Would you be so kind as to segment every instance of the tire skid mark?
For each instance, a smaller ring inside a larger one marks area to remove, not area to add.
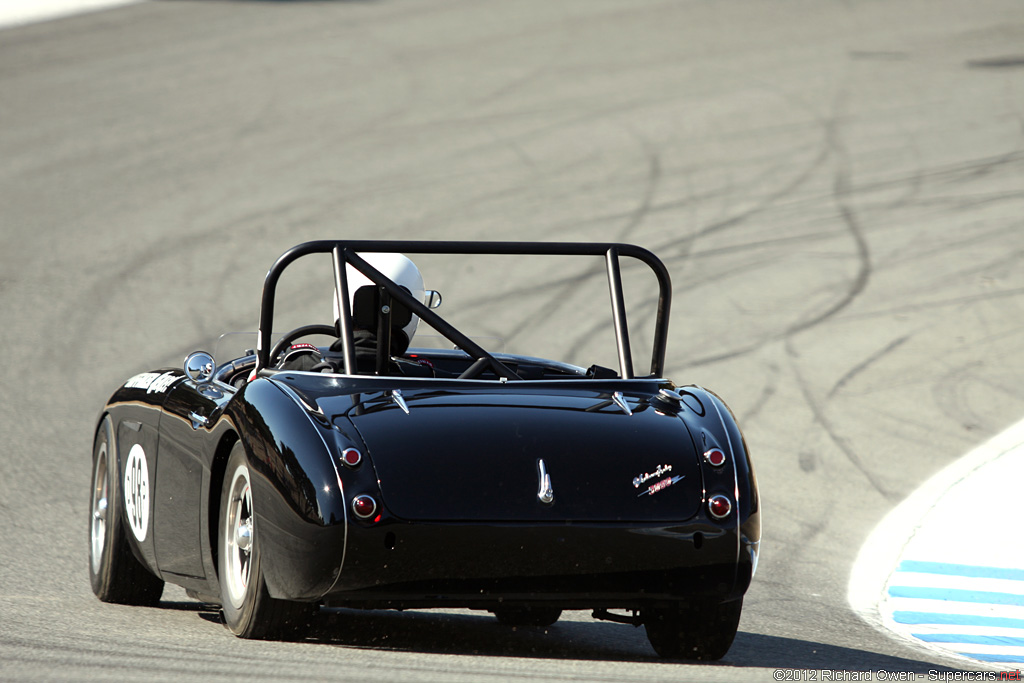
[[[965,280],[977,278],[983,281],[987,278],[992,278],[992,273],[1001,271],[1011,272],[1019,265],[1024,254],[1024,248],[1009,250],[998,258],[979,265],[967,268],[954,270],[941,278],[947,282],[955,278]],[[1016,226],[1011,226],[1008,231],[1012,231],[1014,237],[1018,236],[1016,232],[1021,229]]]
[[[839,162],[834,184],[834,201],[856,247],[858,262],[858,271],[844,296],[831,307],[822,313],[806,321],[798,323],[787,330],[786,335],[788,337],[815,326],[833,317],[852,303],[865,290],[871,274],[871,257],[869,247],[855,213],[848,201],[851,194],[850,185],[850,175],[848,153],[841,141],[836,117],[828,123],[826,137]]]
[[[669,253],[664,259],[667,264],[692,259],[692,248],[698,239],[741,225],[796,192],[812,178],[816,170],[836,153],[835,145],[830,143],[829,127],[826,123],[826,143],[807,167],[784,187],[765,197],[756,205],[741,213],[705,226],[685,237],[671,239],[653,248],[656,253]],[[686,365],[695,367],[743,356],[762,348],[765,344],[785,338],[816,325],[830,318],[851,303],[866,285],[870,269],[870,258],[866,242],[851,210],[840,206],[847,229],[852,233],[857,244],[861,267],[853,284],[841,300],[821,314],[809,320],[795,324],[775,335],[769,335],[746,346],[723,353],[698,359]],[[843,178],[841,166],[834,184],[833,197],[839,197],[839,191],[848,193],[848,181]],[[671,204],[652,207],[651,211],[660,211]]]
[[[827,152],[819,153],[818,157],[803,173],[801,177],[794,180],[789,187],[783,188],[760,200],[757,204],[741,213],[706,224],[693,230],[685,236],[669,238],[650,247],[654,251],[658,253],[683,245],[684,251],[687,244],[698,238],[746,223],[751,218],[790,196],[811,178],[813,173],[827,158]],[[717,198],[727,199],[738,192],[735,186],[713,188],[698,195],[691,193],[686,199],[673,199],[651,204],[647,214],[658,214],[693,206],[700,202]],[[571,220],[549,226],[552,231],[559,231],[563,229],[576,229],[587,226],[628,221],[636,210],[632,208],[628,211],[617,211],[579,220]],[[753,184],[776,176],[788,166],[782,162],[748,180],[746,184]],[[664,256],[662,260],[667,260],[670,256]]]
[[[383,55],[384,67],[377,70],[378,75],[382,70],[399,75],[395,79],[401,81],[402,96],[384,111],[375,114],[359,124],[344,128],[330,129],[331,137],[323,141],[321,148],[326,149],[337,145],[339,153],[344,153],[341,149],[345,144],[362,145],[370,134],[387,129],[388,125],[400,120],[415,109],[415,102],[423,90],[417,77],[415,67],[406,56],[394,50],[393,46],[381,39],[372,31],[360,32],[348,31],[344,34],[349,38],[355,37],[369,45],[379,47],[378,53]],[[349,196],[338,197],[339,187],[345,187],[344,181],[323,179],[317,182],[315,186],[324,187],[335,200],[324,203],[324,213],[330,214],[332,206],[343,203]],[[309,158],[299,154],[287,163],[280,162],[280,171],[302,171],[308,168]],[[421,183],[423,178],[418,178],[413,184]]]
[[[825,123],[827,145],[837,160],[837,168],[833,186],[834,202],[856,248],[858,263],[858,272],[852,280],[845,294],[828,309],[810,319],[790,326],[784,334],[787,353],[792,360],[797,356],[793,344],[793,337],[832,318],[851,304],[865,290],[871,274],[871,257],[869,247],[855,213],[849,202],[851,183],[848,153],[841,139],[839,128],[839,110],[847,94],[843,90],[837,99],[835,110],[831,119]],[[795,362],[791,362],[793,373],[801,392],[817,423],[850,463],[863,474],[870,485],[888,500],[895,502],[900,498],[899,492],[889,491],[867,466],[857,453],[837,431],[826,414],[826,409],[813,394]]]
[[[965,179],[970,179],[984,176],[1004,167],[1011,167],[1024,161],[1024,150],[1015,150],[1001,155],[981,157],[926,169],[919,169],[913,173],[871,181],[858,186],[859,192],[869,192],[907,185],[915,186],[923,184],[925,180],[942,181],[947,184],[961,182]]]
[[[507,291],[508,296],[527,297],[542,295],[548,296],[552,289],[570,290],[579,288],[593,278],[605,275],[607,271],[603,265],[589,266],[574,274],[568,275],[559,274],[549,279],[539,280],[534,280],[529,284],[520,286]],[[634,223],[638,224],[649,213],[650,208],[644,205],[647,200],[642,200],[640,205],[627,214],[621,214],[616,217],[627,219],[627,225]],[[464,309],[471,310],[489,307],[493,305],[493,297],[482,297],[462,303]],[[660,163],[655,161],[648,167],[648,176],[653,177],[660,174]],[[502,193],[510,193],[514,190],[506,190]],[[669,259],[663,259],[667,264]]]
[[[900,347],[910,339],[912,335],[905,335],[892,341],[850,369],[836,382],[828,393],[826,398],[832,398],[856,377],[874,364]]]
[[[838,113],[830,119],[821,121],[825,134],[825,146],[818,159],[833,158],[837,160],[832,192],[833,202],[855,248],[858,266],[857,272],[851,280],[842,296],[826,309],[810,318],[793,323],[777,334],[769,335],[741,347],[693,361],[690,365],[701,366],[741,357],[756,351],[769,343],[781,340],[787,340],[796,335],[826,322],[848,307],[866,289],[872,270],[870,249],[856,214],[849,202],[852,195],[848,154],[839,136]],[[837,108],[845,95],[841,94],[837,101]]]
[[[600,320],[583,329],[573,339],[567,347],[567,358],[572,359],[586,347],[589,341],[599,333],[608,329],[609,325],[609,320]],[[651,317],[656,309],[656,302],[647,300],[630,308],[629,327],[635,330],[642,326],[636,321],[645,313]],[[636,337],[631,335],[630,339],[634,365],[634,370],[641,375],[646,374],[646,366],[636,366],[637,357]],[[650,361],[650,355],[642,355],[638,357],[643,363],[645,358]],[[666,358],[666,371],[670,363],[670,359]],[[575,362],[571,360],[567,362]]]
[[[787,355],[791,358],[790,366],[797,384],[814,418],[814,422],[820,425],[828,437],[844,455],[849,462],[863,474],[868,483],[886,499],[892,502],[898,502],[903,496],[901,492],[889,491],[875,475],[867,467],[859,456],[843,437],[839,435],[826,414],[825,410],[812,393],[806,381],[793,360],[798,355],[792,345],[791,340],[787,339],[786,344]]]
[[[794,193],[813,177],[815,172],[830,156],[826,145],[802,171],[783,187],[765,197],[756,205],[740,214],[709,224],[686,236],[669,239],[651,249],[661,255],[666,264],[675,264],[688,259],[693,245],[699,238],[724,231],[740,225]],[[648,190],[645,200],[629,214],[617,214],[628,221],[620,233],[619,240],[623,239],[640,225],[649,214],[684,205],[685,201],[675,201],[664,204],[655,204],[653,191],[661,174],[660,158],[652,153],[650,158]],[[605,275],[606,269],[602,266],[594,266],[578,275],[559,278],[518,288],[509,293],[516,296],[549,295],[552,288],[557,287],[568,294],[575,291],[592,278]],[[654,312],[654,306],[634,306],[631,310],[631,326],[649,322]],[[569,352],[574,355],[586,344],[587,336],[604,327],[602,322],[582,331],[569,346]],[[715,357],[715,361],[748,353],[759,348],[765,343],[785,336],[789,331],[763,340],[737,353],[731,353]],[[466,305],[480,307],[489,305],[490,300],[480,299]],[[646,318],[639,316],[645,308],[648,314]],[[699,361],[688,365],[701,365],[706,361]],[[772,174],[767,172],[759,177]]]
[[[804,169],[784,186],[764,197],[755,205],[739,214],[709,224],[687,235],[670,239],[650,248],[667,263],[677,263],[681,257],[685,259],[698,238],[724,231],[743,224],[753,217],[793,194],[809,181],[830,156],[830,148],[826,143]],[[650,159],[648,190],[645,200],[635,209],[628,213],[619,213],[594,219],[603,222],[610,220],[624,219],[628,222],[620,232],[620,240],[638,228],[644,219],[652,213],[672,210],[690,204],[692,200],[674,200],[656,204],[653,199],[653,190],[662,173],[660,159],[652,150],[648,140],[641,138],[642,144],[647,148]],[[596,266],[577,276],[559,278],[529,285],[511,291],[510,295],[526,297],[538,294],[549,294],[552,288],[559,288],[566,294],[565,299],[588,280],[604,273],[604,268]],[[784,164],[779,164],[760,174],[748,182],[755,183],[758,178],[769,178],[775,176]],[[480,307],[489,305],[489,300],[479,299],[468,303],[466,307]],[[587,120],[609,115],[608,111],[599,114],[587,116]],[[564,123],[550,124],[544,128],[556,125],[561,127]],[[580,348],[577,342],[572,345],[573,350]],[[539,130],[535,130],[528,135],[537,135]]]
[[[945,416],[953,423],[960,424],[966,431],[973,431],[986,422],[971,406],[971,402],[965,394],[969,388],[968,383],[974,378],[977,371],[984,367],[985,363],[979,360],[950,367],[942,376],[937,379],[932,388],[932,394],[936,404]]]
[[[591,265],[579,274],[539,284],[532,284],[512,291],[510,295],[523,298],[542,295],[537,308],[525,314],[521,323],[511,326],[513,331],[505,336],[506,343],[515,340],[519,335],[530,331],[529,326],[541,326],[566,306],[572,304],[576,296],[596,277],[605,275],[607,271],[603,265]],[[643,222],[650,211],[662,174],[660,157],[648,140],[627,126],[627,130],[645,151],[647,159],[647,171],[642,194],[636,206],[628,215],[627,221],[620,230],[615,241],[625,241]],[[585,332],[570,343],[565,357],[570,360],[581,350],[590,338],[590,332]],[[466,303],[465,309],[492,305],[491,297]],[[635,325],[637,306],[631,311]],[[604,328],[607,323],[602,321],[599,327]]]
[[[564,279],[553,296],[545,296],[539,302],[539,307],[532,313],[527,315],[522,324],[515,326],[515,331],[507,337],[508,341],[516,338],[520,332],[527,332],[527,321],[533,325],[541,325],[552,317],[560,310],[573,302],[573,298],[580,294],[595,278],[606,275],[607,267],[594,265],[576,277]],[[655,155],[650,158],[648,178],[644,194],[632,217],[622,229],[616,241],[624,241],[633,230],[642,223],[648,212],[661,173],[659,158]],[[568,359],[574,358],[592,336],[589,331],[577,336],[566,351]],[[638,311],[642,307],[634,306],[630,311],[632,323],[628,323],[631,327],[637,324]],[[550,286],[537,290],[537,294],[551,295]],[[607,322],[603,319],[600,324],[593,326],[597,329],[607,328]]]
[[[979,158],[939,167],[925,174],[926,178],[947,184],[954,184],[988,175],[1000,168],[1013,166],[1024,163],[1024,150],[1018,149],[1004,154]]]
[[[772,553],[777,562],[785,566],[798,565],[804,567],[822,562],[820,556],[813,554],[808,555],[809,549],[813,547],[812,542],[823,534],[828,528],[826,520],[830,518],[830,512],[836,505],[831,501],[822,506],[821,512],[813,519],[800,518],[801,506],[792,507],[780,504],[777,500],[773,506],[773,517],[784,519],[798,529],[794,535],[785,535],[785,538],[799,538],[798,542],[783,540],[783,535],[776,536],[772,544]],[[759,573],[757,582],[761,583],[763,579]]]
[[[769,373],[769,378],[764,384],[760,393],[753,403],[738,419],[739,424],[747,425],[753,422],[761,413],[764,408],[775,395],[777,391],[779,368],[774,362],[768,365]]]
[[[663,174],[661,158],[656,148],[647,137],[639,133],[632,126],[624,125],[645,151],[648,162],[648,172],[643,197],[619,232],[616,239],[621,242],[632,241],[632,237],[651,213]],[[653,326],[656,307],[652,301],[646,299],[642,305],[633,305],[629,310],[630,316],[627,320],[627,335],[629,328],[636,329],[645,328],[650,330]],[[586,342],[590,337],[590,333],[576,337],[570,346],[568,353],[573,358],[583,349]]]
[[[1024,287],[993,292],[955,297],[932,301],[917,302],[893,307],[862,312],[850,315],[849,320],[862,320],[883,317],[890,317],[895,314],[913,313],[931,309],[966,306],[974,303],[994,301],[999,299],[1024,297]]]
[[[647,217],[651,213],[657,191],[662,179],[663,173],[661,157],[655,145],[647,138],[636,131],[632,126],[623,124],[624,128],[635,138],[644,150],[647,161],[647,172],[641,199],[637,205],[628,216],[625,223],[618,233],[617,241],[626,241],[642,224]],[[666,144],[663,140],[661,144]]]
[[[471,119],[462,119],[448,118],[441,121],[423,124],[424,127],[435,125],[447,127],[456,126],[460,127],[475,123],[479,123],[487,118],[498,120],[513,120],[520,119],[527,115],[548,114],[547,119],[553,118],[553,111],[563,111],[567,114],[564,119],[539,124],[526,131],[514,133],[454,151],[450,158],[458,159],[462,157],[473,156],[507,145],[511,141],[523,142],[544,137],[565,130],[573,130],[590,123],[610,120],[621,114],[632,114],[642,110],[675,103],[680,99],[677,94],[640,98],[608,104],[601,104],[589,107],[585,113],[577,113],[582,103],[569,101],[565,105],[549,106],[545,109],[526,112],[509,112]]]
[[[843,228],[829,228],[821,230],[784,237],[775,237],[757,240],[746,241],[738,244],[692,251],[688,254],[671,256],[663,259],[666,263],[677,263],[686,259],[693,259],[713,257],[748,252],[756,253],[766,248],[796,245],[803,245],[816,242],[829,241],[835,238],[837,233],[842,232]],[[722,277],[730,277],[732,273],[724,273]]]
[[[567,42],[564,37],[549,52],[542,63],[538,64],[524,74],[511,78],[487,93],[471,100],[467,104],[477,108],[522,90],[529,84],[538,81],[541,76],[551,71],[553,67],[564,54],[567,47]],[[516,38],[521,37],[517,35],[505,38]]]
[[[91,331],[103,324],[103,316],[95,314],[96,302],[104,301],[108,292],[122,290],[122,284],[140,280],[149,269],[162,262],[188,258],[192,244],[191,240],[179,235],[170,235],[144,246],[130,258],[121,258],[119,267],[110,272],[92,279],[87,288],[69,300],[57,317],[81,336],[100,336]],[[194,237],[202,237],[207,247],[234,243],[239,237],[238,231],[243,231],[258,223],[250,215],[239,219],[230,225],[213,226]],[[80,362],[81,346],[69,339],[63,351],[71,362]],[[192,337],[208,340],[213,336],[221,334],[225,329],[212,330],[201,328]],[[231,325],[252,326],[252,321],[244,322],[237,318],[233,320],[221,319],[218,323],[234,329]],[[230,271],[224,271],[223,277],[229,277]],[[193,322],[199,318],[192,317]]]
[[[639,227],[650,213],[662,175],[661,158],[649,139],[637,132],[632,126],[623,125],[644,150],[648,162],[646,180],[641,198],[634,210],[629,214],[625,223],[618,233],[616,241],[626,241]],[[566,352],[569,359],[574,358],[585,346],[597,329],[605,327],[606,323],[602,321],[576,337],[570,344]],[[581,278],[563,288],[563,292],[566,302],[572,296],[579,292],[585,282],[607,272],[605,267],[592,266],[586,274],[586,279]],[[632,328],[647,321],[642,316],[643,309],[649,306],[633,306],[630,311],[632,318]],[[630,325],[627,319],[627,330]]]
[[[767,195],[748,209],[739,213],[703,226],[693,233],[684,237],[669,240],[657,246],[657,250],[681,249],[685,254],[697,239],[711,235],[745,223],[757,215],[774,206],[784,199],[792,195],[809,181],[814,174],[829,158],[829,150],[823,147],[813,160],[796,176],[786,185]],[[652,207],[652,213],[675,209],[688,204],[689,200],[676,200]],[[785,165],[780,163],[758,175],[753,180],[772,177]]]
[[[950,250],[955,251],[989,241],[1004,238],[1020,238],[1022,232],[1019,225],[1010,224],[997,226],[989,230],[975,232],[961,236],[957,235],[942,242],[937,241],[925,243],[925,240],[918,240],[906,250],[907,255],[902,251],[890,251],[880,266],[888,268],[903,264],[923,261],[927,258],[941,256]]]

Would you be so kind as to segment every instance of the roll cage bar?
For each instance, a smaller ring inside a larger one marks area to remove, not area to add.
[[[378,373],[382,370],[390,344],[390,311],[392,299],[401,304],[475,360],[467,375],[490,368],[501,377],[519,379],[514,372],[420,301],[360,257],[359,253],[375,252],[412,254],[601,256],[605,258],[621,378],[630,380],[634,375],[619,262],[621,256],[634,258],[649,266],[658,280],[659,290],[650,372],[653,377],[663,376],[671,298],[671,281],[667,268],[652,252],[634,245],[621,243],[577,243],[531,242],[357,240],[320,240],[297,245],[278,258],[267,274],[263,291],[257,343],[257,371],[269,367],[276,288],[281,275],[287,266],[299,258],[315,253],[330,253],[333,257],[335,287],[341,310],[336,332],[343,343],[345,373],[355,375],[354,327],[348,289],[348,279],[345,265],[349,264],[379,287],[383,315],[378,316]]]

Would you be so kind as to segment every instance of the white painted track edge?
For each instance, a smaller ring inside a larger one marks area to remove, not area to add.
[[[888,628],[881,614],[880,603],[890,577],[895,570],[904,550],[916,534],[923,520],[953,486],[973,475],[977,470],[1010,452],[1024,443],[1024,418],[938,472],[887,514],[873,530],[861,548],[852,568],[848,590],[848,602],[861,618],[880,631],[910,643],[917,649],[924,647],[931,652],[953,657],[989,668],[996,668],[966,657],[960,657],[946,649],[934,647]]]

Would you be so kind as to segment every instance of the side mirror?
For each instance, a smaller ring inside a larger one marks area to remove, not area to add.
[[[184,362],[184,370],[187,376],[192,380],[199,383],[210,381],[214,371],[215,366],[213,357],[208,353],[204,351],[197,351],[188,355]]]
[[[439,308],[443,300],[440,292],[433,290],[426,290],[425,294],[426,296],[426,304],[428,308],[433,309]]]

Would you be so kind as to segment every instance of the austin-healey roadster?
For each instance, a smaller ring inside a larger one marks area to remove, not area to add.
[[[242,638],[283,638],[301,632],[322,606],[375,609],[466,608],[490,611],[505,625],[547,626],[567,610],[589,610],[595,618],[643,626],[655,651],[668,658],[715,659],[725,656],[737,631],[742,601],[757,566],[760,534],[759,496],[750,458],[734,416],[718,396],[701,387],[674,383],[664,376],[672,288],[668,270],[651,252],[633,245],[609,243],[342,241],[300,243],[274,262],[265,280],[255,348],[239,356],[215,359],[206,352],[191,353],[182,366],[137,374],[121,384],[100,413],[95,431],[89,528],[91,583],[102,601],[141,605],[159,603],[165,582],[181,586],[196,599],[221,606],[226,627]],[[489,254],[533,259],[553,255],[589,258],[607,277],[617,367],[582,365],[487,349],[435,312],[441,297],[426,289],[412,259],[427,254],[467,260]],[[280,276],[292,264],[316,253],[329,267],[335,320],[304,325],[275,338],[275,303]],[[652,354],[648,371],[634,371],[620,262],[643,263],[654,273]],[[416,326],[428,326],[447,342],[445,348],[420,348],[414,343]]]

